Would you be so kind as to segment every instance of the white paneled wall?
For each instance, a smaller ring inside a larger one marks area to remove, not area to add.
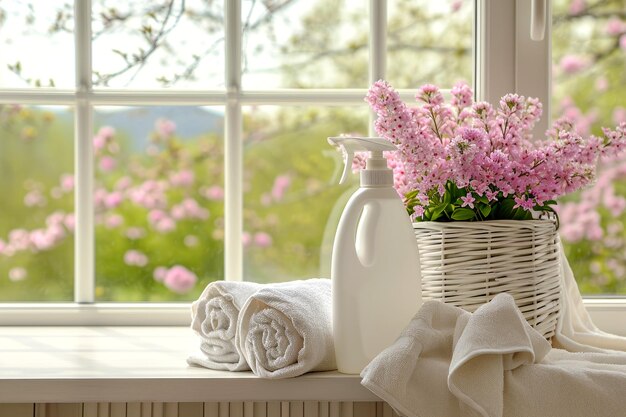
[[[141,402],[119,403],[74,403],[52,404],[0,404],[0,417],[399,417],[388,404],[381,402],[339,402],[317,401],[275,401],[271,402],[227,402],[159,403]]]

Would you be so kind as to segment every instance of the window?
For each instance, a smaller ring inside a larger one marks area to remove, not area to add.
[[[22,308],[18,323],[33,304],[5,304],[36,302],[39,309],[81,311],[85,321],[99,320],[96,310],[112,313],[129,307],[158,314],[187,307],[162,303],[194,300],[209,281],[226,278],[267,282],[328,274],[328,257],[338,216],[355,183],[336,186],[340,157],[326,142],[326,137],[343,132],[368,133],[370,114],[363,98],[370,83],[386,76],[399,88],[411,88],[431,79],[447,87],[460,78],[472,83],[473,2],[356,1],[237,1],[209,2],[169,0],[160,2],[103,0],[82,1],[58,0],[41,7],[27,1],[0,5],[0,41],[3,45],[1,91],[3,186],[10,189],[10,203],[2,207],[0,271],[0,297],[7,312]],[[418,53],[430,58],[419,65],[414,58]],[[41,55],[29,53],[29,48],[43,51]]]
[[[553,84],[553,116],[566,115],[574,121],[577,129],[581,134],[601,134],[601,126],[612,127],[626,120],[626,75],[624,71],[626,60],[626,6],[623,1],[554,1],[553,6],[553,64],[552,68]],[[581,291],[587,294],[626,295],[626,259],[624,255],[624,227],[626,203],[623,160],[605,161],[594,186],[562,201],[560,214],[562,227],[561,234],[574,272],[577,277]]]
[[[326,137],[343,132],[368,133],[373,118],[362,98],[371,82],[385,77],[410,101],[418,85],[432,81],[446,88],[461,79],[474,84],[479,98],[493,100],[514,89],[547,102],[549,26],[545,42],[529,41],[530,2],[375,0],[184,1],[56,0],[41,4],[31,1],[0,3],[0,152],[0,184],[6,191],[7,204],[0,205],[0,312],[1,323],[90,324],[100,323],[181,324],[188,322],[188,301],[196,298],[207,283],[217,279],[272,281],[329,275],[329,254],[339,213],[357,182],[336,186],[341,157],[326,144]]]

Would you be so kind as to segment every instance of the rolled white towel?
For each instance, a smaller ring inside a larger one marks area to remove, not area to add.
[[[277,284],[264,287],[251,296],[241,310],[236,336],[239,351],[244,353],[249,366],[256,375],[266,378],[285,378],[298,376],[311,371],[322,371],[336,369],[332,331],[331,309],[332,305],[330,279],[311,279]]]
[[[216,281],[207,286],[197,301],[192,303],[192,329],[201,337],[200,351],[190,356],[186,361],[192,365],[198,365],[212,369],[234,371],[242,371],[250,369],[236,343],[235,339],[237,323],[241,308],[249,297],[264,285],[248,282]]]

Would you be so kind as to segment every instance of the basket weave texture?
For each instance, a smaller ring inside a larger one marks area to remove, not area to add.
[[[520,310],[530,324],[548,340],[554,335],[560,308],[560,262],[558,248],[558,236],[555,222],[548,220],[500,220],[477,222],[421,222],[413,224],[418,244],[422,278],[422,296],[424,300],[437,299],[472,312],[499,293],[505,292],[513,296]]]

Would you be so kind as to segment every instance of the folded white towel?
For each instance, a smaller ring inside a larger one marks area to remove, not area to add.
[[[192,329],[201,337],[200,351],[190,356],[187,360],[189,364],[198,365],[217,370],[242,371],[250,369],[235,340],[236,328],[241,308],[252,294],[259,290],[264,285],[250,282],[216,281],[207,286],[197,301],[192,304]]]
[[[425,304],[396,342],[373,360],[362,372],[363,384],[403,414],[409,416],[454,416],[523,417],[548,416],[555,417],[622,416],[626,407],[626,358],[620,353],[571,353],[551,348],[540,334],[530,327],[516,308],[513,298],[501,293],[489,303],[481,307],[472,315],[457,308],[434,301]]]
[[[332,304],[330,279],[311,279],[271,285],[264,287],[251,296],[241,310],[236,337],[239,351],[243,352],[250,367],[256,375],[266,378],[285,378],[298,376],[310,371],[320,371],[336,369],[332,331],[331,308]]]

